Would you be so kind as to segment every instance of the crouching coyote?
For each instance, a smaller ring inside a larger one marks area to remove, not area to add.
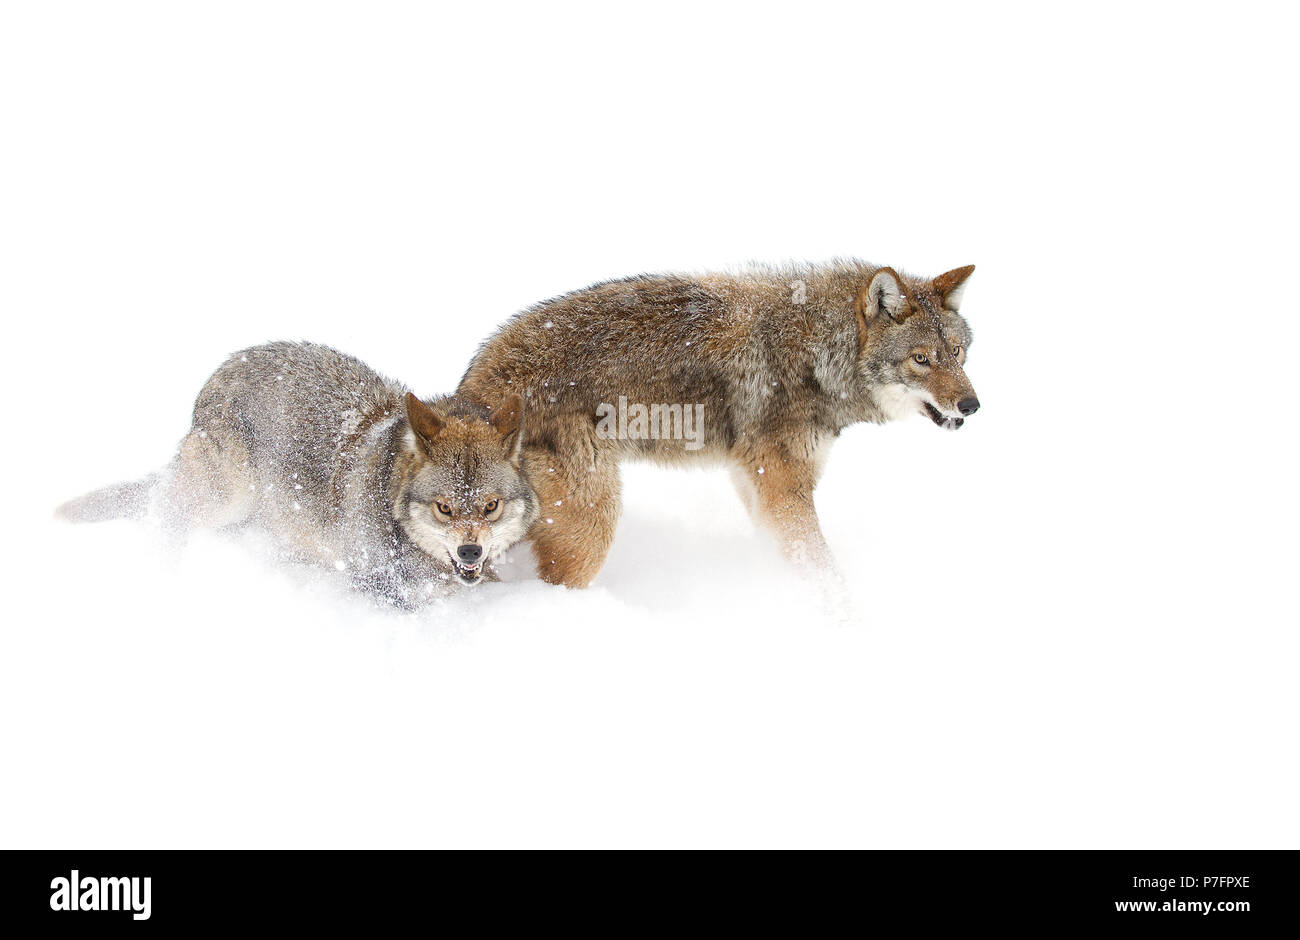
[[[523,405],[518,394],[503,394],[490,409],[452,396],[425,402],[355,359],[319,344],[278,342],[237,352],[212,375],[197,397],[191,427],[169,468],[144,479],[100,489],[63,505],[58,514],[77,522],[156,514],[168,528],[181,531],[253,521],[267,529],[294,555],[347,573],[354,584],[402,606],[413,606],[457,582],[470,586],[495,577],[491,562],[526,533],[538,515],[536,499],[521,470]]]
[[[583,587],[599,572],[611,543],[620,511],[618,462],[629,457],[672,463],[707,460],[728,462],[742,496],[757,520],[780,537],[789,556],[815,566],[830,566],[830,556],[814,510],[813,493],[831,444],[843,428],[856,422],[883,422],[921,413],[942,428],[957,429],[980,405],[963,368],[972,333],[957,309],[972,265],[927,280],[857,261],[781,268],[757,267],[736,274],[652,275],[601,283],[539,304],[516,315],[482,345],[461,381],[457,395],[487,403],[513,392],[524,394],[529,412],[523,464],[546,512],[529,533],[542,579]],[[637,423],[618,421],[616,434],[607,433],[613,406],[630,402],[702,417],[694,435],[637,432]]]

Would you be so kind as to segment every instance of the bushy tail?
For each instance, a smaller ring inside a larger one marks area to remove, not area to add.
[[[139,480],[123,482],[92,491],[65,503],[56,510],[56,516],[65,520],[79,523],[141,518],[147,514],[155,485],[159,475],[155,473]]]

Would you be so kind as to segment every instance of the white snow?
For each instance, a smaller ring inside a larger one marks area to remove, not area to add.
[[[0,31],[0,64],[25,91],[8,110],[0,306],[7,320],[5,612],[0,634],[0,847],[560,845],[1294,847],[1300,839],[1295,725],[1298,708],[1292,345],[1290,127],[1268,113],[1295,84],[1287,34],[1242,8],[1230,20],[1184,12],[1173,45],[1156,10],[1071,19],[1068,43],[1044,44],[967,6],[944,14],[844,7],[799,17],[682,8],[626,28],[534,10],[491,23],[494,67],[484,70],[478,42],[429,46],[429,35],[483,35],[485,13],[440,10],[404,25],[311,7],[313,42],[300,42],[304,11],[271,6],[176,28],[143,10],[83,6],[75,31],[47,12]],[[272,338],[307,338],[336,345],[427,395],[450,391],[484,335],[517,308],[606,277],[849,254],[929,274],[976,262],[963,307],[976,332],[967,366],[984,407],[954,434],[924,420],[847,430],[831,453],[817,503],[848,587],[850,615],[795,577],[751,525],[723,470],[626,469],[624,516],[608,563],[591,589],[571,592],[535,580],[525,552],[513,553],[506,584],[486,584],[409,616],[378,608],[347,590],[338,572],[275,564],[258,533],[199,535],[181,551],[136,523],[66,526],[49,517],[63,499],[158,468],[187,427],[195,392],[230,351]],[[1228,101],[1250,140],[1205,131],[1205,102]],[[1224,34],[1250,35],[1249,61],[1232,61]],[[1142,87],[1161,74],[1159,106]]]

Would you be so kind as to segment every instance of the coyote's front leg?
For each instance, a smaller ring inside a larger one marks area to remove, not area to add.
[[[621,510],[619,468],[615,452],[598,446],[589,424],[554,425],[551,446],[528,446],[524,452],[524,469],[538,497],[541,514],[529,532],[537,562],[539,578],[576,589],[588,586],[602,567],[613,540]]]
[[[822,572],[833,571],[833,558],[821,529],[815,508],[813,494],[820,472],[820,462],[811,455],[807,458],[792,454],[788,447],[757,449],[740,454],[732,472],[734,482],[755,521],[776,536],[786,556],[797,565]]]

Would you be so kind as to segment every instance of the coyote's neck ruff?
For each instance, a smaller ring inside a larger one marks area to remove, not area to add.
[[[64,506],[63,516],[81,521],[145,514],[152,506],[167,526],[179,529],[254,521],[265,527],[293,554],[346,573],[354,583],[405,607],[417,604],[455,583],[474,584],[492,575],[491,564],[501,552],[522,538],[538,514],[535,497],[521,470],[522,401],[512,394],[493,410],[451,397],[425,402],[356,360],[330,348],[306,343],[273,343],[235,353],[206,383],[196,401],[192,426],[169,469],[147,480],[99,490]]]
[[[540,304],[517,315],[483,344],[462,380],[458,395],[490,402],[511,391],[525,394],[530,414],[524,461],[548,517],[530,532],[544,579],[585,586],[602,566],[619,512],[617,462],[626,456],[673,462],[704,458],[730,462],[742,495],[759,521],[778,532],[791,556],[817,563],[830,562],[811,498],[831,442],[846,425],[923,414],[940,427],[958,429],[979,404],[963,368],[972,333],[957,309],[971,266],[925,280],[854,260],[823,265],[757,268],[735,274],[655,275],[602,283]],[[600,417],[617,401],[701,408],[700,436],[689,449],[679,435],[596,433]]]

